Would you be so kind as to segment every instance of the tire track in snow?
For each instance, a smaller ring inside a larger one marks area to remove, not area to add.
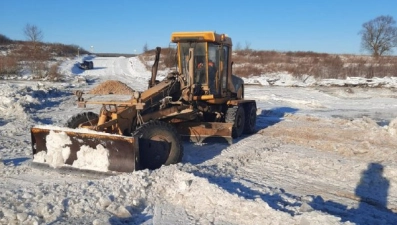
[[[388,209],[381,205],[359,197],[354,194],[354,189],[360,177],[349,174],[366,168],[366,162],[359,162],[339,156],[296,146],[285,145],[281,142],[276,140],[266,141],[267,137],[257,134],[245,138],[227,148],[219,155],[193,168],[186,167],[187,171],[193,172],[196,176],[209,177],[211,182],[232,193],[240,195],[246,198],[252,198],[260,196],[276,209],[294,214],[299,214],[302,206],[309,203],[315,207],[324,207],[332,214],[340,215],[340,211],[356,208],[361,202],[365,202],[376,207],[371,209],[381,214],[388,210],[396,211],[395,197],[391,196],[389,200]],[[336,176],[342,176],[337,172],[350,170],[354,170],[346,173],[347,177],[341,180],[335,180]],[[367,220],[377,222],[376,215],[369,211]],[[333,176],[323,176],[321,171],[329,171]],[[349,210],[346,216],[353,217],[355,210]],[[245,182],[237,183],[238,180],[244,180]],[[361,163],[358,167],[357,163]]]

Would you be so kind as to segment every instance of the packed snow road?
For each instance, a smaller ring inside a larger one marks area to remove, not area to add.
[[[257,133],[237,140],[231,145],[215,142],[199,143],[183,143],[186,150],[181,164],[163,167],[154,171],[147,170],[99,179],[84,175],[64,174],[30,167],[31,153],[29,127],[36,124],[49,124],[61,126],[73,115],[83,111],[97,110],[93,108],[82,109],[76,107],[73,91],[79,89],[89,90],[108,78],[120,80],[138,91],[146,88],[150,74],[138,58],[93,58],[97,70],[78,71],[72,59],[61,66],[68,76],[84,77],[90,84],[70,82],[63,83],[0,82],[0,157],[3,163],[0,167],[0,224],[7,224],[393,224],[397,219],[397,155],[396,151],[397,129],[397,93],[392,89],[313,87],[278,87],[246,86],[246,97],[257,101],[258,109]]]

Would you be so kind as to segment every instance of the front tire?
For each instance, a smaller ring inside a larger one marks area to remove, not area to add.
[[[72,129],[78,128],[80,124],[96,119],[98,119],[98,115],[92,112],[85,112],[76,115],[72,117],[66,122],[65,126],[69,128],[74,128]]]
[[[233,106],[233,107],[227,109],[226,115],[225,122],[232,123],[233,123],[232,134],[232,138],[237,138],[241,136],[244,130],[245,122],[245,114],[244,110],[242,106]]]
[[[167,165],[174,164],[181,162],[183,155],[183,146],[179,135],[174,127],[170,124],[165,122],[159,121],[151,121],[144,124],[135,131],[133,135],[139,138],[139,147],[140,161],[141,169],[151,169],[151,170],[159,168],[163,165]]]
[[[255,103],[251,103],[247,105],[245,113],[245,120],[244,133],[247,134],[251,134],[255,132],[256,120],[257,115],[256,114],[257,109]]]

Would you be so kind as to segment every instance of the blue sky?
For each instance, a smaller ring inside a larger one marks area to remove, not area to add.
[[[112,0],[0,0],[0,33],[12,39],[25,40],[23,29],[27,23],[38,26],[42,30],[44,37],[43,42],[54,42],[68,44],[76,44],[88,50],[94,45],[94,52],[125,53],[141,53],[146,42],[149,48],[169,46],[171,33],[175,31],[195,31],[208,30],[228,34],[232,39],[235,46],[238,42],[242,48],[247,47],[257,50],[296,51],[309,51],[331,53],[340,53],[361,54],[359,32],[363,23],[382,15],[390,15],[397,21],[397,0],[264,0],[246,1],[202,0],[198,1],[180,0]]]

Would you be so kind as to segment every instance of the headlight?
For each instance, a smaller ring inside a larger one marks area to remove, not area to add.
[[[133,94],[133,97],[136,99],[140,98],[140,93],[137,91],[136,90]]]

